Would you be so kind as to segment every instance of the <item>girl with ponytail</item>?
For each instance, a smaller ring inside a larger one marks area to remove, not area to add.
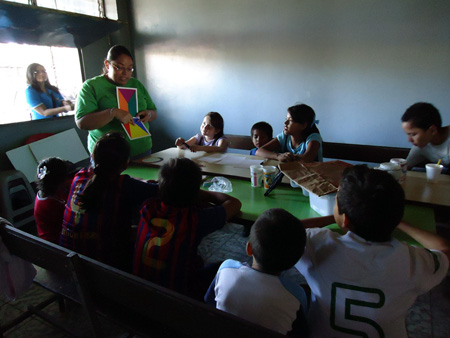
[[[127,167],[130,156],[130,147],[127,141],[121,133],[109,133],[101,137],[94,147],[92,154],[91,167],[82,169],[75,175],[69,195],[65,211],[60,241],[60,245],[125,271],[131,271],[131,260],[134,241],[131,228],[134,216],[137,220],[139,208],[146,199],[156,196],[158,191],[158,184],[142,182],[122,173]]]

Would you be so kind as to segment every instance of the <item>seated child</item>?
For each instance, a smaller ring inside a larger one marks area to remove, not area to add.
[[[418,229],[406,224],[401,224],[397,227],[422,244],[426,248],[412,247],[392,238],[392,233],[403,217],[404,201],[404,193],[402,188],[390,174],[361,165],[345,169],[343,174],[334,209],[334,220],[341,229],[348,230],[344,236],[327,229],[307,229],[307,241],[305,252],[296,267],[306,279],[312,291],[312,303],[308,319],[314,337],[346,337],[350,335],[362,337],[407,337],[405,322],[406,314],[418,295],[426,292],[441,282],[448,272],[450,252],[450,243],[437,235]],[[317,224],[303,219],[305,226],[321,226],[319,217]],[[328,224],[333,223],[331,216]]]
[[[210,152],[225,152],[228,147],[228,141],[224,134],[224,121],[221,115],[216,112],[211,112],[206,114],[200,127],[201,134],[197,134],[186,141],[182,138],[177,138],[175,144],[178,148],[184,149],[189,148],[193,152],[201,151]]]
[[[121,133],[107,133],[98,140],[93,149],[91,167],[80,170],[74,177],[65,211],[60,241],[60,245],[125,271],[131,272],[134,238],[132,238],[132,223],[134,212],[137,215],[142,203],[147,199],[156,195],[158,190],[157,184],[150,184],[121,174],[127,167],[130,155],[130,145]]]
[[[57,157],[52,157],[41,160],[37,167],[37,185],[38,191],[35,198],[34,213],[37,229],[39,237],[58,245],[61,232],[61,227],[66,203],[73,176],[72,168],[73,164],[70,162]]]
[[[159,174],[159,199],[149,199],[141,210],[141,214],[135,247],[133,273],[139,276],[173,290],[193,296],[198,295],[197,280],[199,270],[203,267],[203,263],[197,253],[197,248],[203,237],[223,227],[225,222],[240,211],[241,204],[238,199],[222,193],[200,190],[202,174],[200,169],[196,163],[186,158],[172,159],[161,167]],[[210,279],[205,284],[203,295],[214,276],[215,270]]]
[[[408,137],[408,141],[413,144],[407,158],[408,169],[424,162],[436,163],[441,159],[444,166],[449,174],[450,158],[450,126],[442,127],[442,120],[439,112],[432,104],[423,102],[418,102],[409,107],[403,115],[401,119],[402,123],[402,127]]]
[[[315,113],[312,108],[304,104],[300,104],[288,108],[286,119],[284,123],[284,131],[256,151],[256,155],[270,159],[278,160],[282,162],[295,161],[309,162],[322,161],[322,139],[319,131],[316,126]]]
[[[306,295],[302,287],[288,278],[281,276],[282,272],[293,267],[303,254],[306,240],[305,231],[302,222],[288,212],[282,209],[269,209],[259,216],[252,227],[249,240],[246,249],[248,255],[253,257],[252,266],[230,259],[225,261],[221,266],[205,297],[206,303],[215,305],[219,309],[283,334],[298,336],[306,336],[307,330],[305,314],[308,307]]]
[[[255,147],[250,151],[250,155],[255,155],[257,149],[263,146],[273,138],[273,130],[270,124],[266,122],[261,121],[261,122],[256,123],[252,126],[251,131],[251,133],[252,141]]]

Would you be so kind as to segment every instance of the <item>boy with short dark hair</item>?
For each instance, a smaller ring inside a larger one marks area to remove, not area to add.
[[[263,146],[273,138],[273,129],[269,123],[262,121],[257,123],[256,123],[252,126],[251,131],[251,133],[252,141],[255,147],[251,150],[250,155],[255,155],[257,149]]]
[[[440,160],[445,167],[444,173],[449,173],[448,168],[450,164],[450,126],[442,127],[442,120],[438,109],[429,103],[423,102],[418,102],[409,107],[403,115],[401,119],[402,123],[402,127],[408,137],[408,141],[413,144],[407,158],[408,169],[425,162],[436,163]]]
[[[252,227],[246,250],[248,255],[253,257],[252,266],[228,259],[221,265],[218,272],[205,297],[206,302],[214,305],[219,309],[283,334],[291,333],[297,336],[305,336],[307,332],[305,317],[307,307],[307,298],[302,287],[285,277],[280,276],[282,272],[292,267],[303,254],[306,239],[305,232],[302,222],[283,209],[269,209],[259,216]]]
[[[415,228],[403,222],[398,227],[426,248],[408,246],[391,237],[392,233],[403,217],[404,193],[401,187],[391,175],[383,171],[371,169],[361,165],[348,168],[344,171],[336,200],[334,211],[334,219],[340,228],[348,231],[344,236],[327,229],[307,229],[307,242],[304,255],[295,266],[306,279],[312,291],[312,303],[308,321],[311,327],[313,337],[347,337],[351,335],[369,337],[407,337],[405,318],[408,310],[418,295],[426,292],[441,282],[448,272],[450,252],[450,242],[432,233]],[[332,216],[316,219],[302,220],[307,227],[321,226],[333,223]]]
[[[176,158],[163,165],[159,172],[159,199],[149,199],[142,209],[135,247],[133,273],[139,276],[171,289],[194,297],[198,297],[200,283],[207,283],[201,293],[203,295],[214,275],[215,270],[207,282],[199,280],[199,273],[203,266],[203,262],[197,254],[197,248],[203,237],[223,227],[226,221],[240,211],[241,204],[239,200],[223,193],[200,190],[202,176],[200,167],[194,162],[186,158]]]

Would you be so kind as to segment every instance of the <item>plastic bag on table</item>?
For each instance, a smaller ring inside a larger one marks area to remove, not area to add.
[[[218,192],[227,193],[232,192],[232,185],[230,181],[227,178],[219,176],[220,177],[214,177],[211,181],[212,184],[209,187],[209,191],[214,191]]]

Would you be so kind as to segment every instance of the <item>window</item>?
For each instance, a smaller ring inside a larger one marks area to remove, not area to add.
[[[105,13],[105,8],[103,0],[79,0],[75,1],[59,0],[9,0],[10,2],[14,2],[24,4],[36,5],[40,7],[55,9],[59,10],[64,11],[93,16],[102,17],[108,17],[109,19],[116,20],[118,19],[117,12],[117,8],[110,8],[116,5],[112,2],[108,2],[107,10]]]
[[[82,72],[78,50],[93,43],[120,28],[122,24],[118,19],[116,1],[106,0],[80,0],[76,1],[58,0],[12,0],[10,1],[0,1],[0,7],[2,31],[0,35],[0,75],[3,81],[0,87],[2,100],[0,106],[0,124],[10,123],[30,120],[31,109],[27,105],[25,97],[26,81],[26,70],[29,64],[38,63],[44,66],[47,72],[50,83],[58,88],[65,99],[74,101],[82,83]],[[104,19],[107,15],[111,19]]]
[[[75,101],[77,95],[82,84],[82,79],[80,62],[77,48],[40,46],[21,44],[7,43],[0,45],[2,51],[0,59],[0,76],[3,80],[0,84],[0,88],[2,100],[2,104],[0,104],[0,124],[3,124],[30,120],[30,108],[27,103],[25,97],[25,90],[28,85],[26,82],[26,71],[29,64],[34,63],[38,63],[44,66],[47,72],[50,83],[58,88],[65,99]]]

